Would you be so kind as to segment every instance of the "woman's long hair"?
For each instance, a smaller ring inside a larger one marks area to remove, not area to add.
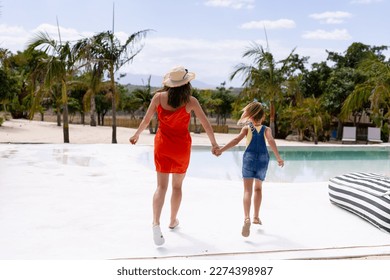
[[[170,87],[167,89],[168,95],[168,105],[174,108],[177,108],[188,103],[190,100],[191,92],[192,88],[190,83],[188,83],[184,85],[179,87]]]

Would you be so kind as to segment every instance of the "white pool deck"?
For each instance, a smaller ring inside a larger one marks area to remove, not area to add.
[[[0,149],[0,260],[106,260],[110,259],[131,260],[151,259],[242,260],[338,259],[371,256],[386,259],[390,257],[390,234],[380,230],[364,220],[330,203],[328,196],[327,182],[293,183],[273,183],[265,181],[263,187],[263,203],[261,209],[262,226],[252,226],[249,238],[240,236],[243,219],[241,182],[188,176],[184,181],[182,205],[179,214],[180,225],[174,230],[168,229],[169,204],[168,192],[161,223],[166,242],[163,246],[158,247],[153,244],[151,224],[152,211],[151,202],[156,183],[156,173],[138,162],[150,149],[150,144],[133,146],[128,144],[8,144],[2,143]],[[279,146],[297,144],[285,141],[278,141]]]
[[[146,259],[150,258],[237,259],[282,259],[341,258],[371,255],[390,255],[390,235],[356,216],[331,204],[328,199],[327,182],[299,183],[264,183],[261,217],[264,224],[260,226],[252,226],[250,238],[243,238],[240,233],[243,219],[241,183],[236,181],[207,179],[187,177],[185,181],[183,200],[179,215],[180,225],[176,230],[168,230],[169,200],[168,195],[162,218],[162,229],[167,242],[159,248],[153,244],[151,232],[151,202],[156,183],[155,172],[138,163],[138,157],[145,155],[146,146],[99,144],[47,144],[39,145],[1,144],[0,149],[0,259]]]

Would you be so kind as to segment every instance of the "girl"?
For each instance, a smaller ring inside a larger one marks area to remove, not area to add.
[[[221,148],[216,150],[215,154],[219,156],[225,151],[235,146],[245,137],[247,138],[246,145],[246,149],[243,155],[242,174],[244,186],[244,193],[243,202],[245,219],[242,229],[242,235],[247,238],[250,233],[250,227],[251,223],[250,216],[250,212],[253,188],[254,185],[254,209],[253,224],[262,224],[259,215],[260,207],[262,199],[262,182],[264,181],[268,167],[269,160],[269,156],[265,140],[266,139],[275,155],[279,166],[284,167],[284,162],[280,156],[270,128],[262,125],[264,118],[264,111],[261,103],[254,101],[247,105],[244,109],[238,124],[247,123],[242,129],[238,136]]]

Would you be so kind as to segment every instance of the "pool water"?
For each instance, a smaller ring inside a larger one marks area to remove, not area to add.
[[[266,181],[271,182],[321,182],[326,181],[335,176],[350,172],[372,172],[390,176],[390,147],[378,147],[362,146],[356,147],[345,146],[341,147],[280,147],[279,151],[286,164],[283,168],[278,167],[272,151],[270,151],[270,162],[267,174]],[[244,147],[235,147],[218,157],[211,154],[210,148],[195,146],[192,151],[191,160],[188,172],[188,176],[209,178],[213,179],[242,180],[241,176],[242,156],[244,151]]]

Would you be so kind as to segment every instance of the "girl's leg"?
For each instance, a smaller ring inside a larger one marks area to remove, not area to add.
[[[182,185],[186,174],[184,173],[181,174],[175,173],[173,174],[172,175],[172,185],[171,206],[171,214],[169,228],[173,228],[178,225],[176,224],[178,223],[177,219],[177,215],[181,204],[182,196]]]
[[[261,205],[262,199],[262,181],[257,179],[255,179],[254,190],[254,218],[256,218],[259,220],[254,219],[254,222],[257,223],[261,224],[261,222],[259,218],[259,213]]]
[[[252,192],[253,178],[245,178],[243,179],[244,185],[244,194],[243,199],[244,213],[245,219],[249,219],[250,217],[250,210],[251,206]]]
[[[169,173],[163,173],[157,172],[157,188],[154,194],[153,199],[153,225],[159,225],[160,223],[160,218],[165,199],[165,197],[167,190],[169,179]]]
[[[250,218],[250,212],[252,195],[252,191],[253,179],[249,179],[245,178],[243,179],[244,183],[244,195],[243,199],[244,213],[245,218],[244,220],[244,224],[242,228],[242,236],[247,237],[250,235],[250,227],[251,223]]]

